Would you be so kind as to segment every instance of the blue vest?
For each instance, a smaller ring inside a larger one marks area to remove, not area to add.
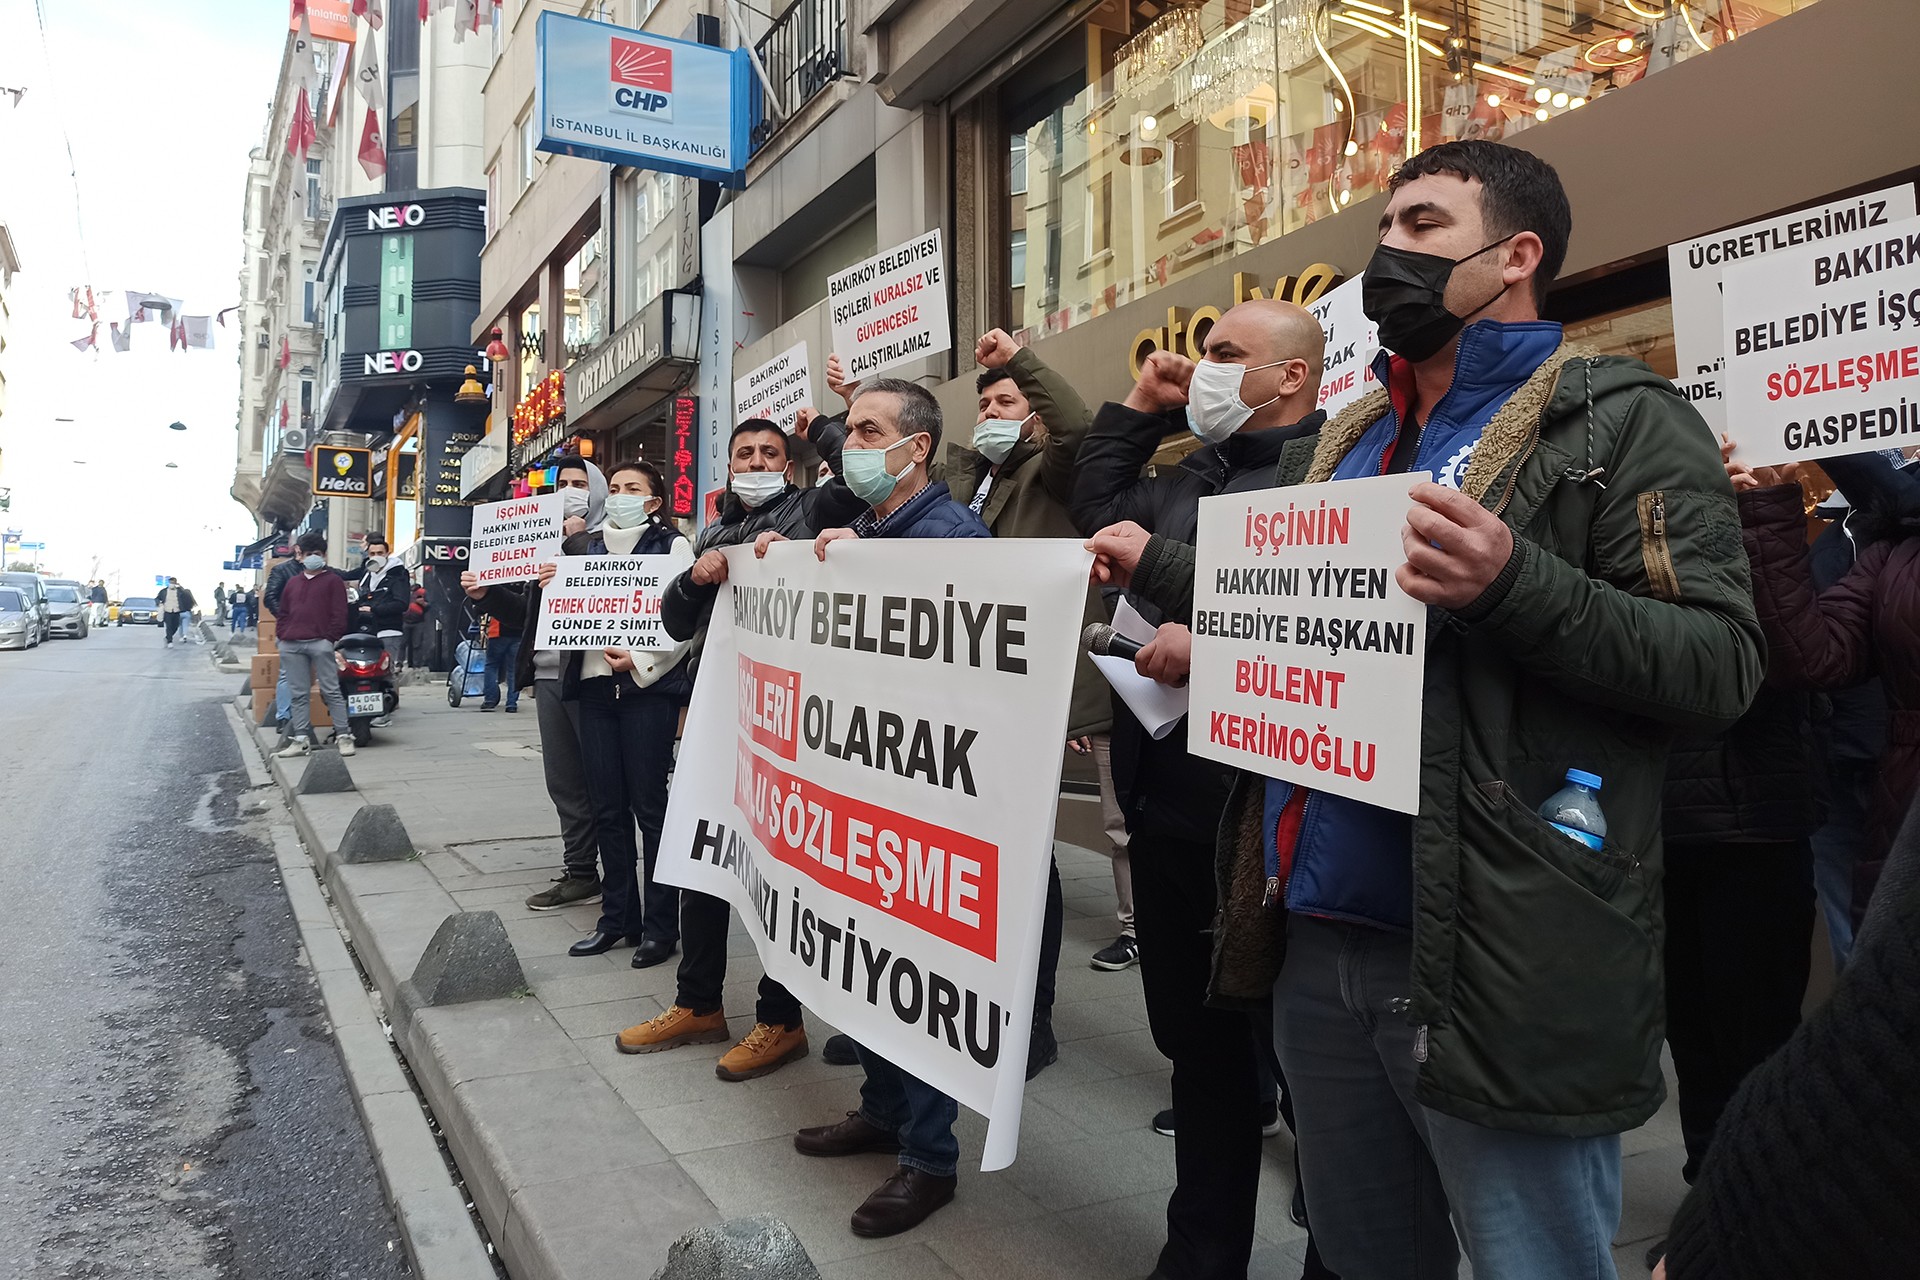
[[[1412,905],[1412,816],[1347,798],[1309,791],[1285,891],[1288,910],[1410,932]],[[1428,416],[1410,471],[1432,471],[1438,483],[1459,489],[1474,447],[1492,416],[1562,343],[1561,325],[1543,321],[1509,324],[1483,320],[1466,328],[1460,340],[1452,385]],[[1399,409],[1390,402],[1388,410],[1335,466],[1334,480],[1380,475],[1388,450],[1400,436]],[[1277,822],[1296,785],[1270,778],[1264,791],[1265,862],[1270,879],[1279,873]],[[1391,388],[1392,358],[1383,350],[1376,358],[1373,372],[1381,385]]]

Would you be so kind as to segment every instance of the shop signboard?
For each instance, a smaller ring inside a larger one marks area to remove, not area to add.
[[[789,434],[795,430],[798,409],[813,404],[812,381],[807,344],[803,341],[749,372],[734,382],[734,401],[740,408],[740,421],[761,418],[773,421]]]
[[[316,450],[311,482],[312,494],[322,497],[366,498],[372,494],[372,455],[369,449],[323,447]]]
[[[1717,436],[1729,428],[1721,370],[1723,357],[1723,277],[1730,266],[1759,257],[1913,217],[1917,211],[1913,184],[1905,184],[1730,228],[1668,246],[1673,329],[1678,369],[1677,386],[1701,413]]]
[[[535,110],[538,150],[696,178],[742,189],[749,147],[751,64],[747,49],[721,49],[549,11],[541,14],[536,35],[538,69]]]
[[[1920,444],[1920,217],[1909,218],[1734,265],[1724,273],[1727,431],[1736,444],[1736,458],[1758,466]]]
[[[1220,496],[1200,501],[1195,581],[1188,749],[1191,753],[1251,771],[1402,812],[1417,813],[1428,609],[1401,590],[1394,572],[1406,560],[1402,540],[1413,483],[1432,479],[1430,473],[1410,473]]]
[[[947,286],[938,228],[832,275],[828,280],[828,301],[834,350],[846,363],[849,380],[865,380],[899,364],[952,348]]]
[[[676,396],[673,401],[668,427],[670,441],[664,478],[667,488],[667,513],[673,520],[693,519],[699,508],[697,487],[698,467],[695,449],[698,443],[698,402],[693,396]]]

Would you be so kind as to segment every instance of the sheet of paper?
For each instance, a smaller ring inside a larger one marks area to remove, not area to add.
[[[1155,740],[1165,738],[1188,712],[1188,691],[1185,687],[1173,688],[1141,676],[1130,659],[1108,656],[1093,656],[1091,660]],[[1112,625],[1117,633],[1140,644],[1153,640],[1156,630],[1123,597],[1118,605]]]

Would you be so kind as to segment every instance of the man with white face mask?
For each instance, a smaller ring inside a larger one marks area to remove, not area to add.
[[[1143,987],[1154,1044],[1172,1062],[1177,1184],[1167,1206],[1168,1238],[1153,1275],[1171,1280],[1207,1280],[1245,1276],[1252,1245],[1263,1123],[1255,1031],[1245,1013],[1206,1006],[1215,906],[1214,845],[1231,771],[1187,752],[1183,725],[1156,742],[1123,707],[1115,708],[1111,765],[1128,828]],[[1230,309],[1207,333],[1201,362],[1158,350],[1143,362],[1136,385],[1123,403],[1103,405],[1080,452],[1071,511],[1086,535],[1123,520],[1171,538],[1193,541],[1201,497],[1270,487],[1283,445],[1318,430],[1326,416],[1316,409],[1325,337],[1310,312],[1288,303],[1255,299]],[[1144,469],[1169,435],[1189,431],[1206,443],[1173,466],[1143,478]],[[1161,649],[1180,647],[1191,638],[1185,626],[1164,624],[1157,634]],[[1163,617],[1150,603],[1128,597],[1150,622]]]
[[[410,580],[404,565],[392,556],[390,545],[383,534],[370,534],[366,540],[359,594],[352,624],[356,630],[379,636],[390,658],[396,681],[404,662],[404,622],[412,594]],[[383,715],[372,722],[377,727],[384,727],[391,723],[391,715]]]
[[[481,588],[469,571],[460,578],[467,595],[521,639],[516,665],[517,684],[533,690],[546,785],[560,822],[563,845],[563,869],[552,885],[525,900],[529,910],[546,911],[599,900],[601,893],[597,830],[587,789],[578,736],[578,702],[561,699],[562,666],[567,654],[532,645],[539,612],[540,588],[530,583]],[[601,527],[608,484],[600,470],[585,458],[563,457],[556,465],[556,486],[563,499],[563,555],[585,555],[595,532]]]

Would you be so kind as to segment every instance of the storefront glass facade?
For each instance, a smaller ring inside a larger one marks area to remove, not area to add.
[[[997,108],[1004,125],[1004,321],[1024,343],[1057,334],[1245,250],[1339,212],[1383,190],[1396,165],[1426,147],[1457,138],[1510,138],[1656,73],[1714,50],[1817,0],[1424,0],[1205,0],[1197,4],[1105,0],[1071,33],[1000,85]]]

